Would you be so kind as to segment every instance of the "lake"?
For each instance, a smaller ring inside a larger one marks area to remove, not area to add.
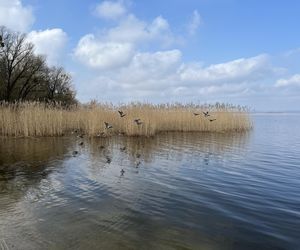
[[[73,137],[49,138],[0,138],[0,249],[173,249],[300,249],[300,114],[253,114],[254,129],[247,133],[218,134],[192,133],[167,133],[158,135],[152,138],[123,137],[84,139]]]

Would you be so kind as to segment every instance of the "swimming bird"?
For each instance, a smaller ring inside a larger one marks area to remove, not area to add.
[[[104,149],[106,147],[102,145],[98,147],[100,148],[98,149]]]
[[[73,151],[72,154],[74,156],[76,156],[78,153],[78,151]]]
[[[122,168],[121,170],[120,173],[121,171],[121,176],[123,176],[125,172],[124,168],[123,170]]]
[[[195,115],[193,116],[198,116],[200,114],[198,113],[194,113],[196,112],[192,113]]]
[[[105,126],[106,129],[110,129],[114,127],[113,126],[106,122],[104,122]]]
[[[83,146],[84,142],[80,142],[79,145],[82,146]]]
[[[108,156],[106,156],[106,163],[110,164],[111,162],[111,158]]]
[[[209,111],[205,111],[207,112],[203,112],[204,116],[206,117],[210,116]]]
[[[212,122],[216,120],[217,119],[209,119],[210,122]]]
[[[140,125],[144,122],[140,122],[142,121],[138,118],[139,119],[135,119],[134,122],[138,125]]]
[[[77,128],[76,130],[74,130],[73,129],[72,134],[77,133],[78,133],[78,132]]]
[[[140,158],[141,156],[140,152],[139,154],[138,152],[136,155],[137,158]]]
[[[138,168],[141,163],[139,160],[137,163],[136,161],[136,166],[134,167]]]
[[[83,138],[84,136],[84,134],[81,134],[76,137],[80,138]]]
[[[126,150],[126,146],[120,148],[121,151],[125,151]]]
[[[118,112],[121,118],[127,115],[122,111],[119,110]]]

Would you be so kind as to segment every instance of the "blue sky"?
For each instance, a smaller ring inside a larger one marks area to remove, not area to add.
[[[300,35],[298,31],[300,2],[295,0],[260,1],[256,0],[179,0],[149,1],[119,0],[115,1],[27,0],[0,0],[0,24],[15,30],[28,33],[28,40],[35,44],[37,53],[47,54],[50,64],[64,66],[72,75],[79,100],[84,102],[94,98],[100,101],[122,102],[133,101],[170,102],[178,101],[185,102],[227,102],[249,106],[256,110],[300,110]]]

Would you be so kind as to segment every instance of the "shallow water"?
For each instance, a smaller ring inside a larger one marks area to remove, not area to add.
[[[0,138],[0,249],[300,249],[300,133],[299,129],[300,115],[295,114],[277,115],[254,115],[255,129],[249,133],[241,134],[222,134],[178,133],[162,134],[152,138],[135,138],[117,137],[108,139],[48,138],[11,139]],[[75,150],[79,152],[75,155],[71,154]],[[82,140],[84,145],[78,146]],[[126,150],[119,150],[125,146]],[[125,170],[123,175],[119,172]]]

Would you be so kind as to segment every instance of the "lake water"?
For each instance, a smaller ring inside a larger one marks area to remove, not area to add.
[[[153,138],[133,138],[119,137],[103,139],[58,138],[0,139],[0,249],[172,249],[300,249],[300,114],[295,114],[253,115],[255,129],[248,133],[238,134],[171,133],[159,135]],[[76,150],[79,154],[72,154]]]

